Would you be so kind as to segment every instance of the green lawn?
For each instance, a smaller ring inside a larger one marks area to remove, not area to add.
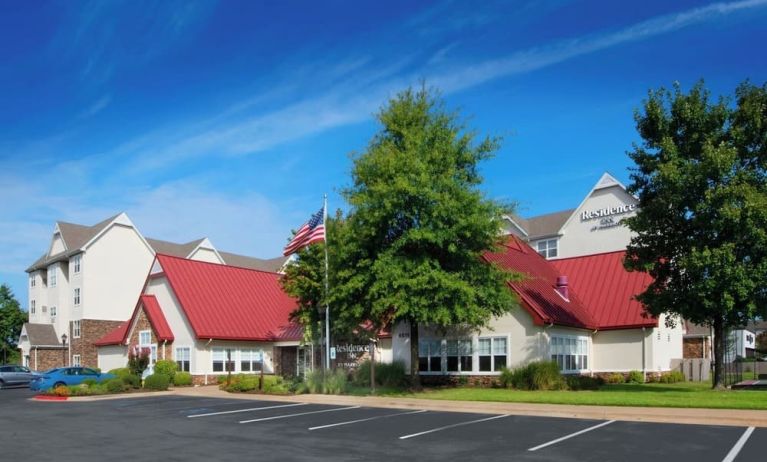
[[[708,383],[698,383],[689,382],[672,384],[628,384],[606,385],[596,391],[524,391],[504,389],[492,389],[461,387],[457,388],[431,389],[416,393],[389,389],[379,390],[377,395],[419,398],[442,400],[482,401],[556,404],[629,406],[654,407],[755,409],[767,410],[767,391],[713,391]],[[362,388],[351,389],[349,394],[366,395],[369,390]]]

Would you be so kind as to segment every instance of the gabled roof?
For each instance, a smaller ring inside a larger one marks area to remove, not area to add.
[[[600,329],[611,329],[641,327],[657,327],[657,319],[645,315],[643,307],[634,297],[645,289],[651,283],[651,278],[648,274],[640,272],[628,272],[623,265],[625,250],[599,254],[554,260],[549,261],[561,274],[567,276],[571,290],[576,292]]]
[[[282,290],[279,274],[180,258],[158,254],[156,260],[175,295],[197,338],[204,339],[261,341],[298,340],[302,338],[302,327],[290,321],[290,314],[297,308],[297,302]]]
[[[271,272],[279,272],[288,260],[291,258],[282,256],[270,259],[262,259],[240,255],[228,252],[219,251],[219,253],[227,265],[256,270]]]
[[[146,238],[147,241],[155,252],[155,253],[175,256],[177,257],[184,258],[188,257],[196,247],[206,239],[202,238],[182,244],[150,238]]]
[[[53,347],[62,347],[61,341],[57,335],[52,324],[25,323],[22,327],[22,335],[26,334],[32,347],[40,346]]]
[[[540,238],[558,235],[563,225],[575,211],[575,208],[527,218],[512,214],[505,217],[517,228],[524,232],[526,240],[536,240]]]
[[[97,346],[117,345],[126,343],[131,332],[131,328],[134,324],[141,308],[143,309],[158,341],[162,342],[164,341],[171,342],[175,339],[172,331],[166,320],[157,300],[154,295],[141,295],[132,315],[130,319],[108,333],[93,343]]]
[[[510,236],[503,246],[501,252],[484,254],[486,260],[497,264],[504,269],[523,274],[525,278],[521,281],[508,282],[510,286],[520,298],[523,306],[530,312],[535,323],[539,325],[549,324],[588,329],[596,329],[596,324],[573,290],[569,291],[569,300],[564,299],[556,289],[556,281],[559,274],[554,267],[527,244],[515,236]]]

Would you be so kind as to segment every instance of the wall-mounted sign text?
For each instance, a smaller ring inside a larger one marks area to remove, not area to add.
[[[622,204],[613,207],[609,207],[593,210],[587,210],[582,212],[581,217],[581,221],[588,221],[593,219],[609,217],[611,216],[629,213],[635,211],[637,207],[635,204]]]

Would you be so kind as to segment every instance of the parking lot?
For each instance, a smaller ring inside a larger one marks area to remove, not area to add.
[[[46,402],[28,401],[32,394],[28,389],[0,390],[0,431],[3,460],[24,460],[31,457],[44,460],[102,460],[109,458],[120,460],[297,460],[453,460],[646,461],[659,457],[675,461],[762,461],[767,455],[767,428],[750,429],[734,427],[666,424],[443,412],[408,409],[393,409],[179,396],[163,396],[83,402]]]

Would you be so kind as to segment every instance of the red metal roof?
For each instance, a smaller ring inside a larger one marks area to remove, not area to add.
[[[553,266],[524,242],[514,236],[510,236],[499,253],[485,253],[485,260],[496,263],[502,268],[523,274],[525,278],[521,281],[508,283],[519,296],[523,305],[531,314],[535,323],[540,325],[553,323],[558,325],[590,329],[596,328],[596,323],[575,292],[570,289],[568,301],[564,299],[556,289],[556,281],[559,274]]]
[[[301,326],[289,320],[290,314],[297,308],[297,302],[282,290],[279,274],[212,263],[190,260],[158,254],[156,258],[192,328],[199,339],[264,341],[301,340],[303,331]]]
[[[657,319],[645,315],[643,307],[634,297],[645,289],[651,283],[651,277],[645,273],[628,271],[623,267],[624,251],[606,253],[554,260],[550,261],[559,273],[568,277],[571,290],[577,293],[600,329],[610,329],[646,327],[657,327]]]
[[[130,319],[97,340],[94,344],[98,346],[114,345],[125,344],[130,334],[130,328],[134,323],[140,309],[143,307],[145,313],[158,341],[173,342],[174,336],[154,295],[141,295],[132,315]]]

